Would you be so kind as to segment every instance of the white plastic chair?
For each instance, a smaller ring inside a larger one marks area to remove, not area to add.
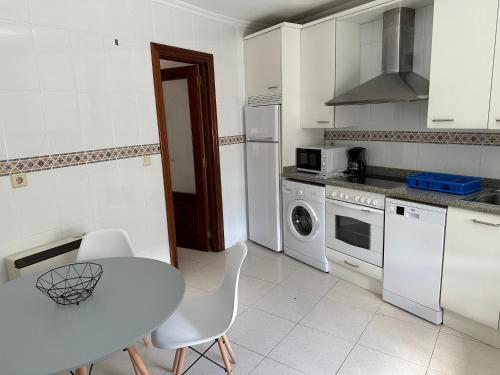
[[[89,232],[83,237],[76,258],[77,262],[88,261],[93,259],[115,257],[133,257],[134,253],[132,244],[128,235],[123,229],[107,229]],[[132,344],[126,349],[128,353],[136,374],[139,375],[149,375],[149,372],[139,354]],[[78,369],[77,374],[86,374],[87,369]],[[145,345],[147,345],[147,340],[143,339]]]
[[[115,257],[133,257],[134,255],[133,248],[128,234],[122,229],[107,229],[88,232],[83,238],[77,256],[77,262],[93,259]]]
[[[155,347],[162,349],[176,349],[173,371],[176,375],[182,374],[187,347],[202,344],[213,340],[217,342],[223,359],[226,372],[232,374],[231,362],[235,363],[236,357],[227,338],[226,333],[233,323],[237,313],[238,301],[238,285],[240,272],[243,261],[247,253],[247,248],[244,243],[239,242],[232,247],[226,250],[225,273],[222,285],[213,293],[205,296],[195,297],[185,297],[176,312],[156,330],[151,335],[152,342]]]

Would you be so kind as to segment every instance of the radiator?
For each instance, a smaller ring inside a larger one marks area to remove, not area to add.
[[[34,272],[46,270],[70,263],[75,262],[77,253],[83,236],[80,235],[45,245],[7,256],[5,259],[9,280],[11,280]]]

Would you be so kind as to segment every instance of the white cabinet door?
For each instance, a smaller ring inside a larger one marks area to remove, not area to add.
[[[335,78],[335,20],[330,20],[302,29],[301,33],[301,128],[326,128],[333,127],[333,107],[328,107],[323,104],[334,97]]]
[[[500,216],[487,214],[454,208],[449,208],[447,218],[441,301],[443,307],[461,315],[490,327],[498,329],[500,308]]]
[[[498,0],[435,0],[434,5],[434,13],[432,47],[428,120],[428,128],[487,128],[488,117],[496,27]]]
[[[281,61],[282,33],[281,29],[276,29],[244,41],[245,71],[247,97],[266,95],[281,95]]]

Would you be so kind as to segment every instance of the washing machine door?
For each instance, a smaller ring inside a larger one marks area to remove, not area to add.
[[[313,241],[319,230],[319,222],[316,214],[310,205],[306,202],[302,200],[294,200],[289,204],[287,212],[287,222],[290,232],[300,241]]]

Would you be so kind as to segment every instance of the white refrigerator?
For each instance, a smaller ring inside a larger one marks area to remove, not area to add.
[[[280,105],[269,105],[256,107],[246,106],[245,111],[245,127],[247,140],[246,146],[247,184],[249,239],[275,251],[282,251],[281,218],[280,189],[281,156],[280,137],[281,133],[280,122]]]

